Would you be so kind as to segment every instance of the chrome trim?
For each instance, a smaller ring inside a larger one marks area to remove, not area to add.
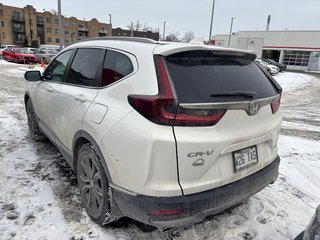
[[[266,98],[249,101],[227,102],[202,103],[182,103],[178,105],[180,106],[187,109],[198,109],[202,110],[207,109],[212,109],[239,110],[244,110],[248,113],[247,114],[251,116],[256,114],[260,109],[263,106],[277,102],[280,96],[280,94],[274,96]]]

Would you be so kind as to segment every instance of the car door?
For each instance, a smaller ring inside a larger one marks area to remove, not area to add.
[[[52,105],[54,133],[64,146],[68,148],[71,152],[72,148],[73,137],[78,131],[82,129],[82,120],[87,110],[97,95],[99,90],[102,68],[102,64],[106,49],[96,48],[79,48],[76,52],[65,79],[63,83],[55,89],[53,96]]]
[[[14,53],[12,49],[10,48],[8,48],[3,51],[3,56],[5,60],[9,61],[13,61],[14,59]]]
[[[53,118],[52,103],[54,91],[62,82],[66,72],[67,65],[71,58],[73,51],[71,50],[63,53],[56,58],[47,68],[43,75],[43,80],[39,81],[35,89],[33,100],[33,105],[39,121],[42,126],[43,127],[53,133]]]

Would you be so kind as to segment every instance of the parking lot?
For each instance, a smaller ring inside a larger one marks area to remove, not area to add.
[[[320,188],[319,184],[320,170],[320,74],[309,74],[288,72],[280,73],[275,77],[283,88],[282,103],[283,125],[279,142],[279,153],[281,158],[280,173],[277,181],[241,204],[217,215],[206,218],[203,222],[184,229],[175,229],[164,232],[157,230],[147,232],[143,230],[141,224],[125,218],[109,226],[102,228],[93,223],[87,216],[81,205],[74,172],[69,168],[56,148],[49,141],[35,142],[30,139],[28,129],[23,99],[26,82],[23,78],[25,65],[10,63],[0,59],[0,207],[0,239],[71,239],[75,240],[94,239],[292,239],[302,231],[308,223],[316,207],[320,202]]]

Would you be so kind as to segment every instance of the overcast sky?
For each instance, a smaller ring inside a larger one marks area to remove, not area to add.
[[[109,22],[108,12],[112,14],[112,20],[113,28],[118,27],[125,28],[132,21],[140,20],[143,24],[145,23],[150,27],[155,28],[159,28],[162,35],[164,21],[169,22],[166,26],[166,34],[171,33],[179,32],[181,38],[185,32],[190,30],[194,32],[197,37],[204,37],[208,39],[210,23],[212,4],[212,0],[61,0],[62,4],[62,14],[68,17],[72,16],[82,19],[90,20],[92,18],[96,18],[102,22]],[[267,17],[270,13],[271,17],[270,30],[314,30],[320,30],[320,0],[220,0],[216,0],[213,27],[213,34],[224,34],[229,33],[231,17],[235,17],[233,28],[233,32],[242,31],[246,31],[265,30]],[[39,11],[57,9],[57,0],[0,0],[0,3],[13,6],[22,7],[26,6],[27,4],[32,5]]]

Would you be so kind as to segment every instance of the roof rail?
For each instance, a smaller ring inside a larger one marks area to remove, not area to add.
[[[136,37],[132,37],[114,36],[109,36],[107,37],[98,37],[88,38],[74,42],[76,43],[89,41],[102,40],[109,40],[126,41],[137,42],[146,43],[155,44],[159,44],[159,42],[152,39],[146,38]]]

